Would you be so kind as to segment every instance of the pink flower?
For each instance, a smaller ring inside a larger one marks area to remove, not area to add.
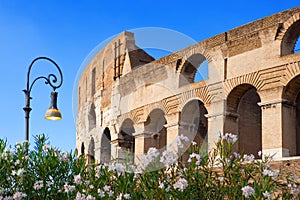
[[[27,197],[27,194],[21,192],[17,192],[13,195],[13,199],[16,200],[21,200],[23,198]]]
[[[41,189],[44,185],[43,186],[43,181],[36,181],[33,187],[36,191],[37,190]]]
[[[78,175],[74,175],[74,182],[79,185],[83,184],[82,183],[81,175],[79,173]]]
[[[86,198],[86,200],[95,200],[96,198],[90,195],[89,194]]]

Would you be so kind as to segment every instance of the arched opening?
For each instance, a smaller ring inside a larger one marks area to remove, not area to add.
[[[134,136],[135,130],[133,125],[133,121],[130,119],[126,119],[122,124],[120,130],[119,137],[118,142],[119,140],[119,146],[123,151],[122,150],[122,155],[119,155],[119,158],[128,159],[130,159],[133,163],[134,159],[135,144],[135,140]]]
[[[111,136],[109,128],[106,127],[104,130],[104,131],[101,138],[101,145],[100,149],[101,147],[100,157],[100,161],[104,163],[108,163],[111,159]]]
[[[295,45],[294,50],[294,54],[299,53],[300,53],[300,37],[298,37],[298,38]]]
[[[291,54],[298,53],[300,52],[299,44],[300,28],[300,20],[299,20],[289,27],[284,36],[281,45],[281,54],[283,55],[287,55]]]
[[[193,55],[187,59],[183,65],[182,70],[179,76],[179,87],[185,86],[185,85],[204,80],[208,78],[208,63],[205,57],[201,54],[195,54]]]
[[[78,157],[78,150],[79,149],[75,148],[75,156]]]
[[[182,149],[182,153],[185,152],[182,156],[183,163],[184,162],[186,162],[189,157],[190,152],[192,147],[190,145],[193,141],[197,143],[197,145],[202,148],[200,148],[202,152],[200,153],[206,153],[207,151],[207,141],[208,121],[206,117],[204,116],[208,113],[203,103],[199,100],[191,100],[184,106],[181,112],[180,119],[180,125],[179,132],[180,136],[181,134],[188,137],[190,142],[187,144],[190,146],[187,146]]]
[[[285,87],[283,91],[283,94],[282,99],[286,101],[286,103],[283,103],[282,107],[282,111],[283,137],[283,143],[284,147],[282,148],[285,148],[289,150],[289,155],[292,156],[296,156],[294,155],[300,156],[300,75],[298,75],[289,82]]]
[[[88,151],[88,155],[87,153],[88,157],[88,163],[94,163],[95,161],[95,144],[94,139],[92,136],[89,143]]]
[[[238,152],[248,154],[252,154],[256,157],[258,157],[258,152],[262,150],[262,118],[261,109],[258,104],[261,100],[255,88],[248,84],[242,84],[233,89],[228,96],[227,101],[227,114],[225,124],[225,132],[230,132],[234,134],[238,134],[238,140],[237,144],[235,148]]]
[[[83,142],[82,141],[81,150],[81,155],[84,156],[85,154],[85,147]]]
[[[300,93],[299,91],[296,99],[296,155],[299,156],[300,156]]]
[[[92,96],[93,98],[96,92],[96,68],[93,68],[92,73],[92,83],[91,90]]]
[[[146,153],[150,147],[154,147],[160,150],[161,150],[165,149],[167,142],[167,130],[165,126],[167,123],[164,112],[162,110],[158,109],[154,109],[149,115],[147,118],[146,122],[144,124],[145,131],[150,137],[145,140],[144,152]]]
[[[88,117],[89,123],[89,131],[90,131],[96,127],[96,117],[95,108],[94,104],[92,104],[90,109]]]

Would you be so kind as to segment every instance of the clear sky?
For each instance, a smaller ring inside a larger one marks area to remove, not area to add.
[[[33,98],[31,102],[32,111],[30,121],[30,142],[33,143],[33,135],[44,133],[49,136],[51,144],[63,150],[75,149],[75,121],[73,117],[72,104],[73,104],[72,95],[78,72],[84,60],[94,48],[104,40],[125,30],[147,27],[157,27],[170,29],[186,35],[197,41],[202,40],[244,24],[287,9],[299,6],[300,0],[259,0],[243,1],[239,0],[225,1],[202,1],[198,0],[190,1],[159,1],[155,0],[149,1],[111,1],[89,0],[85,1],[65,0],[33,0],[29,1],[21,0],[0,0],[0,79],[1,93],[0,98],[2,114],[0,116],[0,138],[6,139],[12,145],[25,139],[24,116],[25,94],[21,91],[25,88],[27,71],[32,59],[41,56],[46,56],[54,60],[62,68],[64,79],[62,87],[58,89],[58,105],[63,115],[63,121],[48,121],[44,119],[44,114],[49,105],[51,88],[42,81],[35,83],[31,94]],[[33,78],[50,73],[56,73],[55,68],[46,62],[38,62],[32,68],[31,77]]]

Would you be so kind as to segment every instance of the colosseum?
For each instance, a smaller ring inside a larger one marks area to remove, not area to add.
[[[146,152],[151,147],[162,149],[169,148],[177,136],[183,134],[199,144],[206,151],[212,149],[218,139],[218,132],[237,134],[239,139],[236,148],[239,152],[251,153],[258,157],[258,150],[265,154],[274,154],[277,159],[291,158],[300,155],[300,52],[296,53],[300,34],[300,7],[296,7],[241,26],[199,42],[193,45],[156,60],[142,49],[135,44],[134,34],[127,31],[123,32],[112,40],[94,56],[81,75],[78,86],[78,112],[76,124],[76,150],[78,154],[87,156],[90,162],[104,162],[127,159],[138,163],[138,156]],[[207,69],[207,74],[196,75],[200,69]]]

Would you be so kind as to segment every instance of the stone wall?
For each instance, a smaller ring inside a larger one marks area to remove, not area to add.
[[[76,147],[79,151],[94,157],[98,163],[100,159],[104,130],[109,130],[110,151],[111,159],[124,159],[124,149],[133,151],[131,157],[137,161],[137,157],[149,148],[158,135],[163,134],[160,130],[149,132],[146,127],[146,123],[149,119],[156,122],[153,126],[161,124],[153,113],[162,113],[165,120],[166,139],[162,137],[161,143],[172,143],[177,135],[184,129],[184,133],[188,135],[197,132],[201,133],[207,143],[207,150],[213,148],[217,139],[217,132],[231,132],[238,135],[242,139],[237,150],[255,154],[260,150],[265,154],[275,153],[278,158],[298,155],[300,147],[300,131],[297,124],[300,117],[300,111],[295,106],[299,99],[300,84],[300,54],[294,53],[294,46],[300,34],[300,6],[244,25],[199,42],[182,50],[156,60],[136,45],[133,33],[125,31],[110,41],[91,61],[82,74],[78,86],[78,109]],[[208,78],[200,81],[194,81],[195,73],[204,61],[208,63]],[[184,121],[186,114],[182,114],[192,100],[199,102],[189,122]],[[94,151],[86,152],[93,138],[95,142]],[[200,123],[207,119],[205,126]],[[207,112],[199,112],[203,107]],[[200,131],[205,127],[205,132]],[[82,152],[83,146],[86,151]]]

